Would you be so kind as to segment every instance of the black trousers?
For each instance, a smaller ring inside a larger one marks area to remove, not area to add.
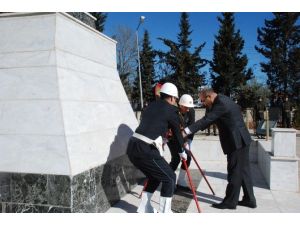
[[[130,160],[133,164],[135,166],[139,169],[145,174],[148,179],[148,183],[145,191],[153,194],[161,182],[162,183],[161,192],[161,196],[166,197],[172,197],[174,193],[176,180],[176,175],[167,162],[163,157],[161,157],[158,150],[154,148],[154,146],[147,144],[135,138],[131,138],[128,145],[127,149],[127,153]]]
[[[173,171],[176,171],[181,160],[181,159],[178,153],[179,151],[180,146],[179,145],[177,142],[170,140],[167,144],[170,150],[171,156],[171,160],[169,164]],[[190,166],[191,158],[191,156],[187,154],[187,160],[186,160],[188,168]],[[186,170],[182,162],[181,167],[181,169]]]
[[[249,156],[249,146],[244,147],[236,150],[231,153],[227,154],[227,166],[228,178],[227,176],[228,183],[226,189],[226,195],[223,202],[231,206],[236,206],[238,202],[241,186],[244,194],[243,199],[252,202],[256,202],[253,190],[253,184],[251,176]]]

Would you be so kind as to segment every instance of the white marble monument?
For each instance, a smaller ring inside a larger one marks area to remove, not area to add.
[[[116,42],[108,37],[69,15],[65,13],[8,13],[0,15],[0,160],[0,186],[2,193],[0,200],[0,212],[14,212],[33,211],[42,212],[50,210],[49,205],[58,206],[51,211],[76,212],[96,212],[105,211],[118,197],[112,193],[113,186],[119,190],[128,191],[131,173],[126,172],[133,170],[125,155],[128,139],[138,124],[119,78],[116,66]],[[28,185],[26,192],[22,192],[20,185]],[[59,194],[59,190],[64,190],[65,198],[61,196],[53,196]],[[18,191],[22,193],[16,197]]]

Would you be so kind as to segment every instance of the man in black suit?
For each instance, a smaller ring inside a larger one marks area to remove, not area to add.
[[[212,205],[213,207],[221,209],[235,209],[237,205],[241,205],[256,209],[256,201],[253,190],[253,187],[250,170],[249,153],[249,147],[251,142],[251,138],[247,128],[246,128],[239,106],[228,97],[214,92],[211,88],[206,88],[201,90],[200,89],[199,97],[204,106],[210,108],[210,110],[204,117],[185,129],[184,132],[188,135],[196,132],[199,130],[203,130],[214,123],[218,126],[220,140],[223,151],[227,156],[227,171],[228,175],[227,177],[228,183],[226,189],[226,195],[221,203]],[[243,189],[244,195],[242,201],[238,201],[241,186]]]

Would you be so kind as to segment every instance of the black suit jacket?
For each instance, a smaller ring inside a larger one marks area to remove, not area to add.
[[[247,145],[250,145],[251,141],[251,137],[248,130],[245,125],[239,106],[233,101],[229,97],[219,94],[218,94],[214,101],[210,110],[204,117],[188,127],[193,134],[199,130],[205,130],[209,126],[214,123],[217,125],[219,132],[220,140],[221,144],[224,154],[230,153]]]

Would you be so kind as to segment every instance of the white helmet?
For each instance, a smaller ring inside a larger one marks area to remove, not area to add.
[[[170,96],[172,96],[178,98],[178,92],[177,88],[174,84],[167,82],[168,83],[164,83],[161,88],[160,91],[160,93],[164,93]]]
[[[190,108],[194,107],[193,100],[193,99],[190,95],[186,94],[185,94],[183,95],[182,95],[179,101],[179,105],[180,105]]]

